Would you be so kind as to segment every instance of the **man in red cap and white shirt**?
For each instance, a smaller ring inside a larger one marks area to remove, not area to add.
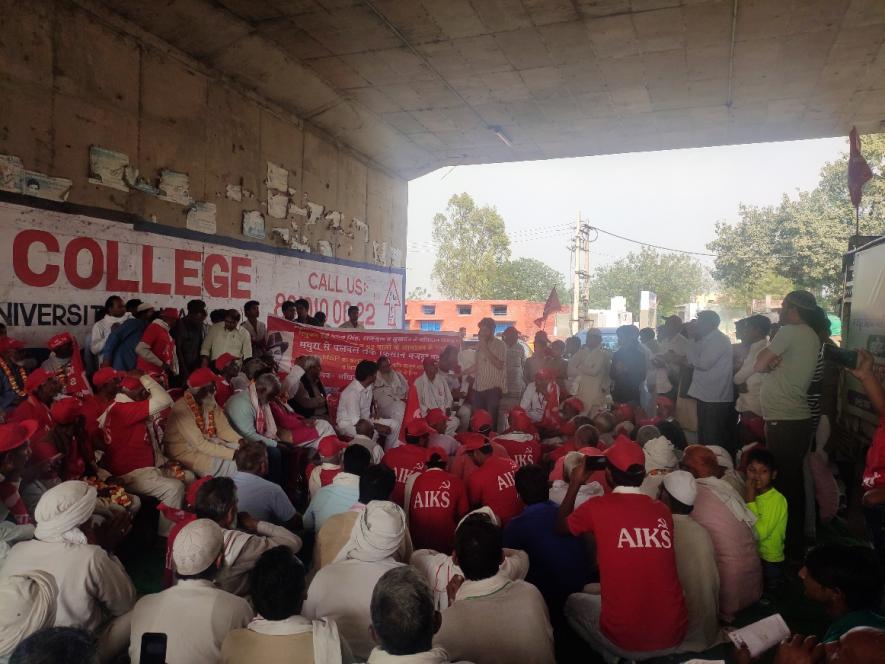
[[[515,516],[519,514],[524,507],[518,496],[515,484],[515,472],[519,467],[517,463],[511,459],[494,456],[489,439],[478,433],[462,433],[462,447],[478,468],[466,481],[468,497],[471,507],[475,509],[482,506],[490,507],[504,526]]]
[[[429,355],[423,361],[424,373],[416,379],[413,386],[417,397],[419,414],[415,415],[424,418],[430,410],[439,409],[447,416],[446,434],[451,435],[457,431],[459,421],[457,416],[451,413],[453,405],[453,397],[448,383],[439,372],[438,358]]]
[[[86,377],[83,361],[76,339],[70,333],[66,332],[52,336],[47,345],[51,352],[49,357],[41,365],[43,369],[57,377],[62,385],[63,392],[70,396],[80,398],[91,395],[92,390]]]
[[[445,471],[447,457],[442,449],[429,448],[425,471],[411,474],[406,481],[404,503],[410,532],[415,549],[431,549],[448,555],[452,552],[456,524],[470,510],[465,484],[453,475]]]
[[[14,407],[27,396],[25,385],[27,374],[23,366],[22,350],[24,346],[23,342],[4,335],[0,340],[0,414]]]
[[[135,349],[137,356],[136,367],[167,386],[169,375],[175,375],[179,374],[178,357],[174,342],[170,333],[171,326],[179,319],[179,310],[169,307],[161,310],[160,315],[147,326]]]
[[[405,444],[387,451],[382,459],[382,463],[394,471],[396,478],[396,484],[390,500],[404,507],[405,485],[410,476],[425,471],[428,457],[427,442],[429,437],[436,432],[429,427],[423,418],[416,418],[406,425]]]
[[[645,476],[645,457],[641,447],[629,440],[621,439],[606,451],[606,480],[614,488],[612,493],[589,500],[575,510],[576,496],[593,471],[582,464],[572,471],[567,492],[559,509],[556,528],[561,534],[586,535],[594,540],[600,576],[600,591],[594,594],[583,592],[570,595],[563,612],[572,628],[608,662],[621,657],[629,659],[646,659],[673,653],[683,640],[687,625],[687,614],[673,547],[673,520],[669,509],[661,503],[641,493],[639,488]]]
[[[170,457],[201,477],[206,475],[232,477],[237,471],[234,454],[244,442],[240,435],[232,428],[223,410],[214,400],[217,377],[210,369],[198,368],[188,376],[186,393],[173,405],[164,430],[164,447]]]
[[[331,484],[335,476],[341,472],[340,458],[343,451],[347,448],[347,444],[334,435],[330,435],[321,439],[316,447],[321,460],[320,466],[308,467],[307,471],[309,492],[311,498],[324,486]]]
[[[185,481],[193,481],[193,474],[188,471],[183,472],[181,480],[175,477],[175,472],[165,466],[167,461],[160,450],[160,441],[155,418],[172,405],[172,400],[160,384],[148,375],[144,375],[137,379],[129,375],[121,382],[121,391],[99,419],[99,423],[104,433],[107,447],[102,463],[111,474],[118,477],[127,491],[138,495],[154,497],[173,509],[181,509],[185,491]],[[172,524],[161,515],[159,529],[161,536],[166,536]]]
[[[52,425],[50,408],[55,398],[62,390],[61,384],[54,375],[39,367],[28,376],[25,383],[25,390],[27,394],[27,398],[19,404],[7,419],[8,422],[20,422],[26,420],[35,420],[38,424],[37,438],[42,437]]]

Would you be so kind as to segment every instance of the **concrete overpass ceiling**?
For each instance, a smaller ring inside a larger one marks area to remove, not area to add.
[[[98,0],[104,6],[310,122],[404,178],[411,178],[443,165],[537,159],[842,135],[855,123],[862,132],[885,131],[885,0],[168,0],[146,3],[141,0]]]

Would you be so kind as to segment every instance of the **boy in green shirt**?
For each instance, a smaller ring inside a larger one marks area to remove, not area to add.
[[[786,498],[771,485],[777,474],[774,456],[766,449],[757,448],[750,451],[747,457],[745,498],[748,509],[758,517],[754,527],[758,542],[758,550],[762,561],[766,592],[769,596],[776,595],[783,581],[784,546],[788,515],[788,508]]]

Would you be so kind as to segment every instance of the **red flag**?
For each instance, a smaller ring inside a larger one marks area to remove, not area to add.
[[[860,140],[855,127],[853,127],[849,135],[850,147],[850,152],[848,166],[848,185],[851,201],[854,207],[858,208],[861,202],[862,190],[864,184],[872,178],[873,174],[867,162],[861,153],[861,147]]]
[[[535,325],[541,328],[543,328],[549,315],[561,311],[562,307],[555,287],[553,287],[549,296],[545,304],[542,317],[534,321]]]

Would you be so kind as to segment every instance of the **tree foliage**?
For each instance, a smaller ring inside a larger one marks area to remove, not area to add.
[[[773,275],[798,287],[807,288],[834,298],[841,292],[842,270],[842,255],[846,251],[849,237],[855,233],[855,212],[850,200],[847,187],[847,155],[843,155],[839,160],[827,163],[822,169],[819,183],[813,191],[799,192],[795,198],[784,195],[778,206],[741,206],[739,210],[740,220],[734,225],[720,223],[716,225],[716,237],[707,247],[716,254],[714,276],[731,293],[758,293],[760,285]],[[862,235],[879,235],[885,231],[885,133],[863,137],[863,153],[877,177],[865,185],[860,212],[860,231]]]
[[[540,260],[529,258],[510,259],[510,242],[505,230],[504,221],[495,209],[488,206],[478,207],[468,193],[451,196],[445,214],[437,214],[433,221],[433,239],[438,248],[432,275],[444,297],[460,299],[504,299],[545,301],[553,287],[557,287],[560,295],[565,291],[563,275]]]
[[[647,290],[655,292],[657,296],[657,310],[659,315],[667,315],[673,312],[676,306],[693,300],[694,296],[702,293],[709,288],[710,282],[702,265],[689,256],[683,254],[660,252],[644,246],[639,253],[633,252],[609,265],[597,268],[590,280],[590,308],[607,309],[610,305],[610,298],[617,296],[626,297],[628,310],[637,313],[640,305],[640,291]]]
[[[407,300],[427,300],[431,299],[431,295],[429,291],[422,286],[418,286],[410,290],[407,296]]]

